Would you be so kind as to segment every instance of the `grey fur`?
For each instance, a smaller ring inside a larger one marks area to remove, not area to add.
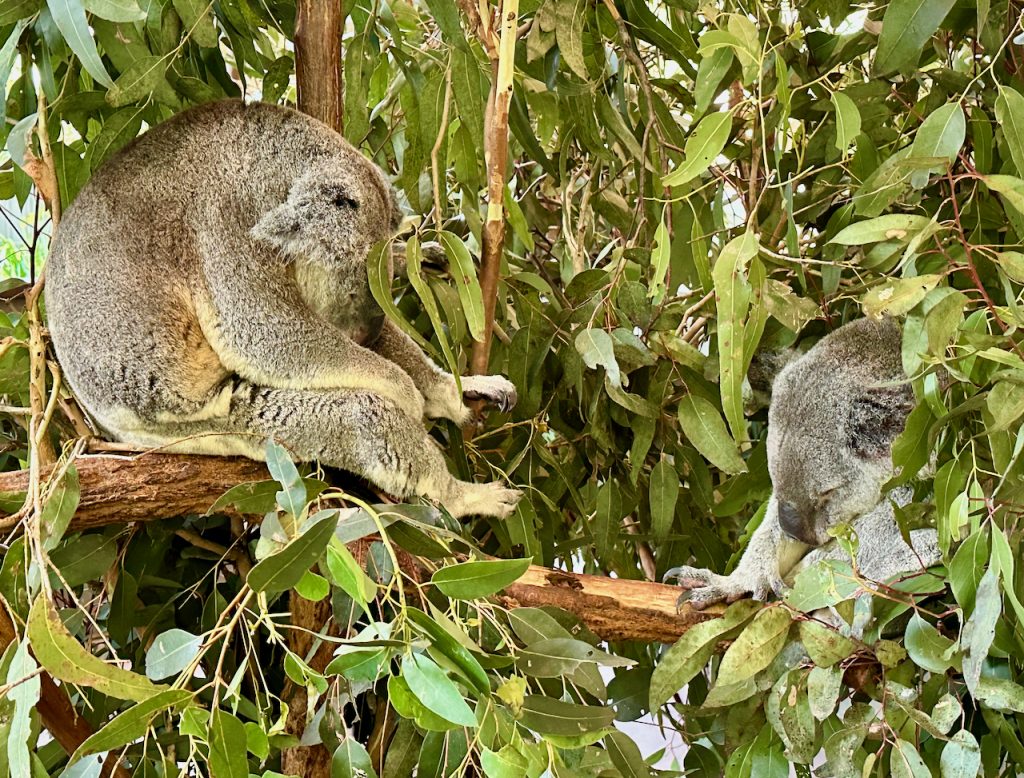
[[[892,475],[891,444],[901,432],[914,401],[901,366],[901,331],[895,320],[859,320],[837,329],[803,355],[789,362],[775,380],[769,412],[768,465],[774,489],[762,524],[756,529],[735,571],[726,577],[699,568],[681,567],[668,572],[688,591],[683,597],[697,608],[750,595],[757,599],[783,594],[795,571],[818,559],[844,557],[826,530],[842,523],[852,523],[860,541],[858,564],[863,574],[877,581],[939,561],[935,530],[925,529],[911,532],[912,550],[900,536],[890,499],[907,501],[903,493],[882,494],[882,488]]]
[[[261,459],[266,437],[273,436],[302,461],[315,460],[359,474],[396,496],[420,495],[442,502],[453,515],[509,515],[520,495],[498,483],[476,484],[453,479],[422,424],[423,413],[464,423],[470,415],[453,377],[433,364],[407,336],[385,318],[370,293],[365,260],[370,245],[393,234],[401,219],[392,189],[380,170],[329,128],[296,111],[270,105],[223,101],[194,108],[147,132],[98,169],[61,222],[47,265],[47,307],[54,346],[66,375],[78,397],[104,431],[120,441],[190,453],[240,454]],[[500,375],[462,378],[464,394],[509,406],[515,402],[515,388]]]

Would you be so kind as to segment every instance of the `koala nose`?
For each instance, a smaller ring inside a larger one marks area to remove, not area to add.
[[[803,543],[814,546],[818,545],[817,541],[803,521],[800,512],[791,502],[780,502],[778,508],[778,519],[780,527],[786,535]]]

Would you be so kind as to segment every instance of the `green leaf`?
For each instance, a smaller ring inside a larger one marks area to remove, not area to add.
[[[69,765],[87,755],[109,751],[136,741],[144,737],[155,717],[161,713],[184,703],[193,697],[192,691],[172,689],[160,693],[121,712],[81,743],[69,761]]]
[[[680,488],[680,476],[673,464],[663,457],[652,469],[649,485],[649,500],[651,511],[651,533],[656,540],[664,540],[671,530]]]
[[[271,475],[282,487],[282,491],[278,492],[276,498],[279,505],[295,519],[302,517],[305,511],[307,497],[304,483],[290,455],[286,449],[271,439],[267,439],[265,451],[267,467]]]
[[[996,625],[1003,610],[996,571],[990,567],[982,577],[977,590],[974,610],[964,626],[961,641],[964,648],[963,669],[964,680],[969,690],[977,696],[979,682],[986,658],[995,636]]]
[[[729,647],[722,660],[716,685],[736,684],[756,674],[768,666],[785,644],[792,620],[788,611],[782,607],[767,607],[762,610]]]
[[[910,155],[917,158],[944,158],[949,162],[953,162],[963,145],[966,134],[966,119],[959,103],[948,103],[927,116],[917,131]],[[927,185],[930,173],[937,172],[944,172],[947,166],[936,166],[923,170],[915,170],[911,176],[911,185],[915,188],[920,189]]]
[[[981,751],[978,743],[973,734],[967,730],[959,730],[944,747],[940,759],[940,772],[941,778],[973,778],[978,775],[981,765]]]
[[[372,765],[370,756],[365,747],[351,737],[346,737],[333,753],[331,764],[331,778],[377,778],[377,774]]]
[[[1018,174],[1024,174],[1024,96],[1011,87],[1000,85],[998,96],[995,103],[996,120],[1002,129],[1003,136]]]
[[[115,108],[149,98],[152,93],[164,82],[167,62],[166,58],[157,56],[150,56],[134,60],[128,68],[120,75],[106,94],[106,101]]]
[[[444,567],[436,571],[431,578],[431,583],[447,596],[454,599],[471,600],[489,596],[503,589],[517,580],[524,574],[531,564],[532,559],[514,559],[510,560],[493,560],[471,561]]]
[[[82,0],[47,0],[47,5],[54,22],[70,48],[78,58],[85,70],[98,82],[109,89],[114,83],[106,70],[99,55],[91,33]]]
[[[104,160],[128,143],[138,134],[142,120],[140,107],[129,107],[121,110],[106,119],[98,136],[88,145],[85,156],[85,160],[90,170],[96,170]]]
[[[262,560],[250,570],[246,582],[256,592],[274,593],[282,592],[292,588],[300,581],[304,574],[324,552],[338,522],[338,511],[324,511],[324,516],[278,551]]]
[[[48,494],[42,509],[39,521],[43,547],[46,551],[53,551],[63,537],[78,506],[80,495],[80,486],[76,468],[72,465]]]
[[[708,401],[699,395],[689,394],[681,398],[678,409],[678,418],[685,436],[707,460],[720,469],[731,474],[746,472],[746,466],[735,443],[729,435],[724,422],[718,410]]]
[[[875,75],[885,75],[894,71],[907,70],[915,66],[928,39],[935,33],[953,5],[955,0],[891,0],[882,21],[882,28],[877,47],[873,67]]]
[[[103,661],[87,652],[66,629],[47,597],[43,594],[36,597],[31,609],[27,623],[27,632],[34,653],[40,665],[56,678],[76,685],[94,688],[104,694],[120,700],[133,700],[139,702],[149,699],[166,688],[154,684],[144,676],[124,670]]]
[[[895,240],[905,241],[932,223],[928,217],[906,214],[888,214],[852,224],[842,230],[827,242],[843,245],[860,245],[882,241]]]
[[[139,21],[146,18],[147,14],[134,0],[84,0],[84,7],[87,12],[100,18],[115,22],[128,22]]]
[[[405,678],[394,675],[388,678],[387,689],[389,702],[400,716],[414,722],[420,728],[428,731],[437,732],[447,731],[458,727],[459,725],[448,721],[422,703],[411,690]]]
[[[376,594],[377,586],[368,575],[349,550],[340,542],[331,542],[327,549],[327,566],[332,582],[347,594],[365,611],[366,607]]]
[[[732,112],[718,112],[707,116],[701,120],[686,142],[684,150],[685,156],[684,161],[674,170],[662,179],[662,185],[671,187],[679,186],[688,182],[705,172],[724,149],[732,129]]]
[[[545,735],[577,736],[589,732],[594,732],[610,726],[615,717],[614,708],[580,705],[538,695],[527,695],[524,700],[520,720],[528,728]]]
[[[470,727],[476,726],[476,718],[456,686],[438,666],[424,654],[414,653],[402,658],[402,675],[410,690],[427,709],[453,724]]]
[[[956,664],[955,642],[939,633],[936,628],[926,621],[919,614],[914,613],[906,629],[905,646],[910,658],[919,666],[933,673],[944,673]]]
[[[830,667],[851,656],[857,649],[857,643],[852,639],[841,634],[837,631],[817,622],[808,620],[799,622],[799,628],[800,640],[814,664],[818,667]]]
[[[186,668],[198,654],[203,642],[202,638],[180,629],[175,628],[165,631],[156,637],[146,652],[146,676],[152,680],[160,680],[176,675]]]
[[[430,638],[433,646],[450,659],[469,682],[482,694],[490,694],[490,681],[480,664],[467,648],[458,641],[439,621],[444,620],[452,631],[459,629],[449,620],[440,615],[437,621],[429,617],[425,612],[408,605],[405,611],[406,617]],[[464,637],[467,642],[469,637],[460,632],[460,637]]]
[[[831,715],[836,707],[843,683],[843,672],[840,667],[813,667],[808,674],[807,685],[808,701],[812,715],[819,721],[823,721]]]
[[[747,263],[756,256],[759,242],[755,233],[749,230],[725,245],[715,262],[713,273],[718,325],[718,346],[720,365],[720,387],[724,413],[733,435],[740,444],[747,440],[747,430],[743,407],[742,387],[748,363],[745,337],[754,327],[745,327],[753,291],[746,272]]]
[[[451,373],[458,376],[460,372],[458,363],[452,351],[435,297],[422,275],[422,253],[418,238],[414,235],[406,242],[406,267],[408,278],[430,319],[435,334],[440,344],[442,352]],[[472,314],[467,313],[467,318]]]
[[[213,21],[212,10],[212,4],[207,0],[172,0],[174,8],[180,17],[186,33],[200,46],[207,48],[214,48],[218,46],[218,35]]]
[[[835,144],[838,151],[845,152],[861,132],[861,116],[855,102],[848,96],[840,92],[833,92],[831,99],[833,104],[836,116],[837,135]]]
[[[972,694],[987,707],[998,711],[1024,713],[1024,687],[1005,679],[983,676],[979,680]]]
[[[450,269],[453,276],[471,335],[477,342],[482,342],[484,331],[484,309],[482,296],[475,265],[467,247],[459,237],[447,231],[440,231],[438,235],[438,240],[444,249],[451,264]]]
[[[987,407],[993,418],[995,424],[988,429],[989,433],[1008,429],[1024,412],[1024,385],[1007,380],[996,383],[987,395]]]
[[[648,294],[657,305],[662,301],[666,292],[666,274],[668,270],[671,253],[670,239],[665,220],[665,213],[669,211],[669,205],[663,210],[661,219],[655,232],[654,241],[654,247],[651,258],[652,276],[652,282]]]
[[[208,739],[210,748],[209,763],[211,778],[248,778],[249,774],[247,755],[247,738],[244,726],[238,718],[218,708],[214,710],[209,722]]]
[[[897,738],[890,749],[890,775],[894,778],[932,778],[932,773],[928,768],[914,745],[904,740]]]
[[[720,637],[744,624],[760,610],[760,604],[751,600],[741,600],[729,606],[721,618],[713,618],[691,627],[664,655],[654,669],[650,684],[650,711],[656,711],[705,667],[713,653]]]
[[[907,313],[919,303],[944,277],[939,274],[929,274],[914,277],[891,279],[867,292],[860,301],[866,316],[878,318],[884,315],[899,316]]]
[[[556,18],[555,31],[560,53],[573,72],[585,81],[590,81],[583,50],[583,30],[585,22],[588,17],[587,4],[582,0],[554,0]]]
[[[390,254],[392,250],[391,240],[377,242],[368,252],[366,261],[370,288],[375,301],[385,313],[387,317],[415,341],[430,355],[436,355],[436,351],[417,329],[410,324],[394,302],[391,286],[392,282],[391,271],[392,266]]]
[[[12,776],[29,776],[32,772],[29,745],[34,745],[32,715],[40,701],[41,685],[39,676],[35,674],[37,666],[29,650],[29,640],[23,639],[18,643],[10,663],[5,680],[5,684],[13,684],[7,694],[13,705],[13,711],[4,711],[11,719],[6,741],[0,740],[4,748],[0,751],[7,751],[7,762]],[[0,737],[4,734],[3,728],[0,728]]]
[[[612,338],[607,332],[601,329],[589,328],[581,331],[576,335],[575,346],[588,368],[595,369],[599,366],[604,367],[608,378],[612,384],[617,386],[621,385],[621,378],[618,364],[614,354],[614,347]]]

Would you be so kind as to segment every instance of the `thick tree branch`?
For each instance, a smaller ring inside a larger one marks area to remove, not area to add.
[[[89,455],[75,461],[80,480],[81,496],[78,511],[70,526],[72,531],[135,521],[148,521],[206,512],[225,491],[239,483],[269,478],[264,464],[240,458],[200,457],[146,453],[134,458]],[[556,606],[574,614],[595,633],[608,640],[636,640],[672,642],[697,623],[718,615],[720,610],[695,611],[686,606],[677,614],[675,604],[679,589],[662,584],[571,573],[534,566],[500,597],[506,607]],[[0,492],[21,492],[28,486],[28,471],[0,473]],[[426,579],[425,571],[409,569],[404,572]],[[416,564],[411,558],[404,558],[403,566]]]

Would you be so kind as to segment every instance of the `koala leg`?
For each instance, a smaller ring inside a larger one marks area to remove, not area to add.
[[[762,601],[773,595],[780,596],[787,590],[782,577],[806,551],[807,546],[784,535],[778,523],[776,502],[773,496],[761,524],[754,533],[735,570],[730,575],[721,575],[705,569],[683,566],[667,571],[664,579],[675,578],[685,591],[679,596],[678,605],[687,602],[695,609],[702,609],[714,603],[735,601],[748,596]]]
[[[424,410],[428,417],[450,419],[461,425],[469,420],[472,411],[465,405],[465,400],[483,400],[498,407],[502,411],[508,411],[516,404],[517,396],[514,385],[502,376],[466,376],[461,378],[461,394],[456,384],[454,377],[434,364],[411,338],[390,321],[386,321],[379,337],[373,348],[378,353],[399,366],[410,376],[425,400]]]
[[[394,401],[364,390],[309,390],[275,389],[242,382],[234,389],[226,415],[131,430],[117,430],[120,439],[145,445],[163,445],[168,450],[185,453],[235,453],[262,460],[265,439],[272,438],[287,448],[298,461],[315,461],[360,475],[395,497],[422,496],[442,504],[453,516],[482,515],[504,518],[511,514],[522,493],[497,482],[479,484],[457,480],[448,472],[442,453],[418,420],[410,418]]]
[[[495,482],[480,484],[457,480],[448,471],[441,452],[419,421],[409,418],[392,400],[364,391],[321,391],[268,389],[249,385],[236,392],[231,411],[232,424],[277,440],[302,461],[316,461],[360,475],[396,497],[423,496],[441,503],[453,516],[486,515],[504,518],[512,513],[522,493]]]

